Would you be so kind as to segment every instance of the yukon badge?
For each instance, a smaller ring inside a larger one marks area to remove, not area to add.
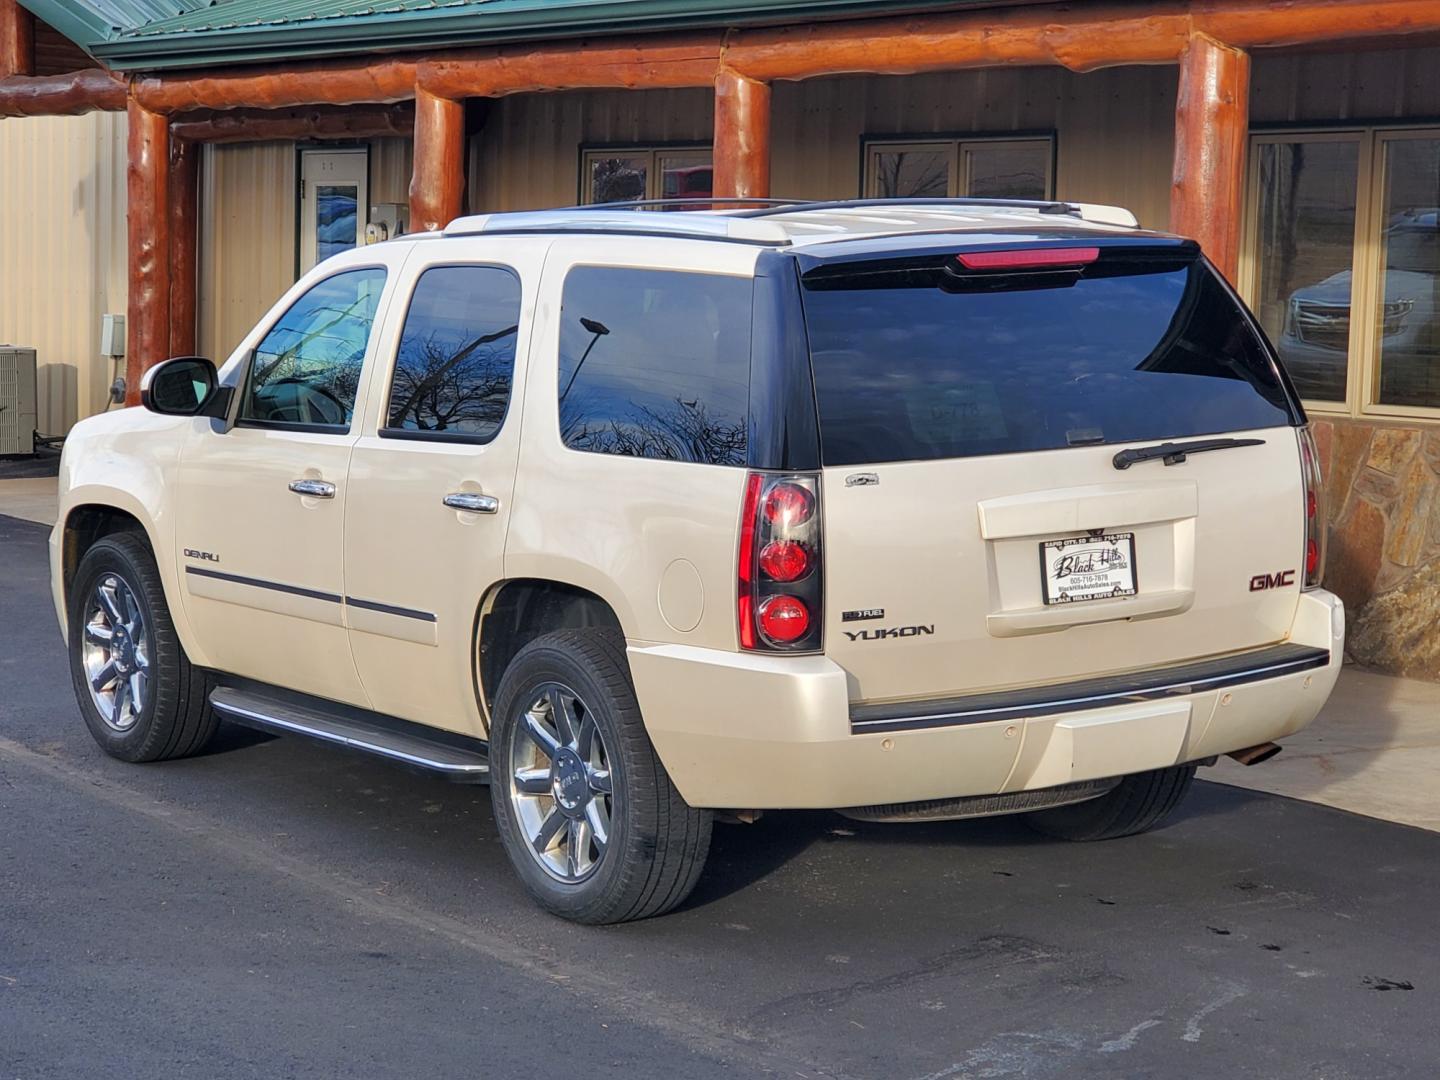
[[[925,635],[933,635],[935,626],[931,625],[917,625],[898,627],[870,629],[859,631],[844,631],[847,638],[852,641],[875,641],[894,638],[904,638]]]
[[[1249,591],[1254,592],[1290,586],[1294,584],[1296,571],[1291,569],[1275,573],[1254,575],[1249,581]]]

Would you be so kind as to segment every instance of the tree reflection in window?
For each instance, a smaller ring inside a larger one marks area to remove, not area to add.
[[[479,440],[492,439],[503,423],[511,393],[521,294],[519,281],[513,272],[499,267],[459,266],[431,268],[422,274],[416,286],[401,337],[389,398],[388,429],[452,435]]]
[[[577,267],[567,276],[562,301],[559,381],[561,436],[568,447],[589,452],[734,466],[746,464],[752,287],[751,279],[710,274],[607,267]]]

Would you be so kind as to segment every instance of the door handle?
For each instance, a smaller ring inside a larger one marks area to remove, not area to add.
[[[458,492],[446,495],[442,500],[445,506],[452,509],[465,512],[487,514],[496,514],[500,506],[500,500],[493,496],[469,492]]]
[[[326,499],[334,498],[336,491],[336,486],[332,483],[326,481],[314,479],[301,479],[290,482],[288,486],[290,491],[299,495],[307,497]]]

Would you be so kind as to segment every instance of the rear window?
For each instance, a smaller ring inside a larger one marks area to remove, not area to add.
[[[823,461],[829,466],[919,460],[1046,450],[1078,445],[1158,440],[1292,424],[1294,419],[1286,392],[1266,348],[1224,286],[1204,263],[1106,254],[1082,273],[1031,276],[1020,286],[983,289],[961,284],[933,259],[925,265],[866,272],[864,264],[806,275],[803,295],[820,418]]]

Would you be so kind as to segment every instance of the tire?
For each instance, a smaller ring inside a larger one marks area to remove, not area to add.
[[[1070,841],[1093,841],[1113,839],[1145,832],[1155,827],[1182,801],[1192,783],[1197,766],[1183,765],[1127,776],[1109,793],[1089,801],[1027,814],[1022,818],[1027,825],[1045,835]]]
[[[556,915],[583,924],[619,923],[663,914],[682,902],[695,887],[708,853],[714,814],[688,806],[675,788],[646,733],[625,656],[623,639],[613,630],[591,628],[550,632],[522,647],[504,672],[496,698],[491,734],[492,804],[497,827],[507,854],[521,880],[540,906]]]
[[[219,723],[207,700],[212,685],[208,673],[190,663],[176,634],[153,555],[144,537],[131,531],[108,535],[88,549],[78,566],[69,597],[69,657],[76,699],[92,736],[107,754],[128,762],[147,762],[191,756],[205,747]],[[114,661],[115,676],[92,693],[92,680],[103,675],[107,661]],[[129,704],[138,688],[140,703],[138,710]],[[105,605],[102,592],[109,596],[110,606]],[[116,625],[126,631],[118,639]]]

